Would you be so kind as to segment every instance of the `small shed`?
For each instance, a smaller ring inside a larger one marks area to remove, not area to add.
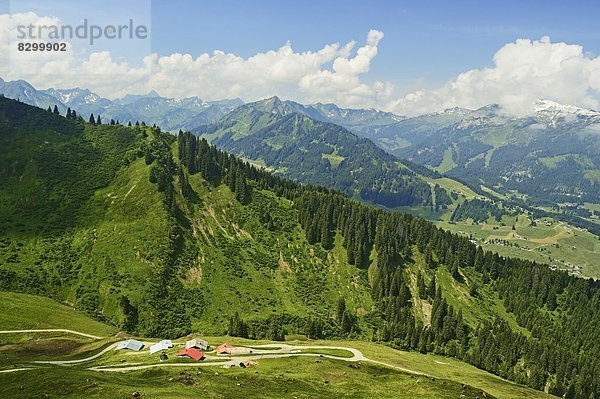
[[[116,348],[116,350],[129,349],[127,350],[139,351],[144,347],[143,343],[137,340],[133,339],[129,339],[124,341],[119,342]]]
[[[162,352],[161,356],[160,357],[160,361],[164,361],[168,360],[168,357],[166,353]]]
[[[182,357],[187,357],[193,359],[197,361],[201,360],[205,357],[204,353],[199,350],[195,348],[187,348],[182,350],[175,356]]]
[[[208,342],[202,339],[198,338],[193,338],[195,339],[188,340],[186,343],[185,347],[188,348],[196,348],[202,350],[206,350],[210,347],[209,346]]]
[[[150,349],[150,354],[153,354],[157,352],[163,351],[172,347],[174,346],[170,340],[163,340],[158,343],[151,345],[149,351]]]

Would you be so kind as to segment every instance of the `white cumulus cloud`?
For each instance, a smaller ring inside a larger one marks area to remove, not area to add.
[[[397,112],[408,114],[416,114],[434,111],[452,107],[477,108],[493,103],[499,103],[509,114],[522,115],[533,111],[534,103],[537,99],[548,99],[562,103],[597,109],[600,105],[600,58],[587,55],[581,46],[563,43],[552,43],[547,36],[537,40],[519,39],[502,47],[494,54],[494,67],[472,70],[462,73],[440,88],[413,92],[387,106]]]

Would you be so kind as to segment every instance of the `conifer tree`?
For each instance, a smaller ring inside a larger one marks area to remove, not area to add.
[[[428,288],[427,295],[428,293],[429,298],[434,299],[437,291],[436,282],[436,278],[435,274],[434,274],[431,280],[430,284]]]
[[[336,320],[341,323],[342,319],[343,316],[346,310],[346,305],[345,300],[342,296],[338,301],[336,317]]]
[[[425,285],[424,279],[422,274],[419,272],[417,276],[417,287],[419,296],[422,300],[427,298],[427,291]]]

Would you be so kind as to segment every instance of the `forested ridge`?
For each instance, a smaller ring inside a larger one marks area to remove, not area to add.
[[[92,125],[67,119],[10,100],[0,99],[1,138],[12,156],[2,155],[2,240],[0,244],[0,289],[71,300],[79,310],[141,336],[179,337],[211,324],[219,328],[223,320],[228,334],[257,338],[284,339],[286,333],[303,334],[311,338],[349,338],[378,340],[399,348],[450,355],[508,379],[570,398],[594,398],[600,390],[600,283],[575,277],[529,261],[501,257],[416,217],[363,205],[334,190],[295,183],[255,167],[187,132],[174,137],[156,127]],[[85,171],[79,158],[64,159],[82,152],[93,151],[95,164],[102,165],[77,188],[79,206],[68,208],[72,198],[70,188],[51,177],[62,172],[64,183],[78,180]],[[357,275],[337,286],[331,282],[331,266],[348,262]],[[40,225],[29,212],[42,206],[51,217]],[[36,183],[52,194],[50,201],[38,192]],[[272,282],[276,275],[285,290],[277,291]],[[16,212],[26,199],[32,205],[23,212]],[[63,151],[59,160],[41,155]],[[474,318],[471,305],[482,315]]]
[[[379,311],[374,333],[376,338],[402,348],[447,354],[461,359],[506,378],[540,389],[548,387],[550,392],[572,398],[592,398],[600,389],[600,343],[597,338],[600,331],[600,285],[597,281],[575,278],[563,272],[550,271],[546,266],[523,260],[501,257],[473,244],[466,238],[443,231],[427,221],[405,214],[384,211],[360,204],[335,191],[291,184],[234,158],[190,134],[179,133],[179,158],[194,172],[199,164],[206,164],[205,173],[217,175],[226,172],[239,178],[255,180],[262,188],[271,189],[293,200],[308,241],[330,248],[335,232],[342,233],[349,262],[361,268],[372,268],[371,290]],[[464,279],[463,270],[481,276],[484,283],[498,293],[506,307],[532,335],[528,336],[513,329],[501,318],[470,327],[464,320],[461,313],[448,304],[428,273],[426,285],[422,275],[420,295],[433,304],[430,324],[426,325],[415,319],[412,308],[413,298],[407,284],[411,274],[403,265],[418,252],[424,254],[430,271],[446,267],[456,281]],[[239,184],[245,199],[248,184]],[[371,262],[372,251],[377,252],[377,262]]]
[[[368,139],[358,137],[341,126],[313,119],[307,115],[290,110],[286,113],[277,108],[276,103],[285,108],[285,104],[276,99],[270,99],[242,106],[213,125],[199,127],[193,131],[219,147],[238,156],[262,162],[276,173],[287,178],[307,184],[320,184],[340,191],[352,197],[390,208],[413,205],[434,206],[430,187],[419,174],[432,177],[435,173],[422,166],[402,162],[379,148]],[[440,191],[440,207],[444,200],[443,195]]]

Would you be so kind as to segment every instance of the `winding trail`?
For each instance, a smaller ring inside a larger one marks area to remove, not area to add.
[[[28,333],[32,333],[55,332],[59,332],[72,334],[98,340],[103,339],[106,337],[101,337],[72,330],[66,329],[28,329],[26,330],[8,330],[0,331],[0,334],[9,334]]]
[[[15,368],[13,369],[0,370],[0,373],[8,373],[21,371],[30,370],[34,368]]]
[[[67,365],[79,364],[93,360],[101,356],[109,351],[113,350],[117,347],[118,343],[117,342],[110,345],[101,351],[94,355],[90,356],[86,358],[62,361],[58,360],[54,361],[34,361],[34,363],[39,364]]]

